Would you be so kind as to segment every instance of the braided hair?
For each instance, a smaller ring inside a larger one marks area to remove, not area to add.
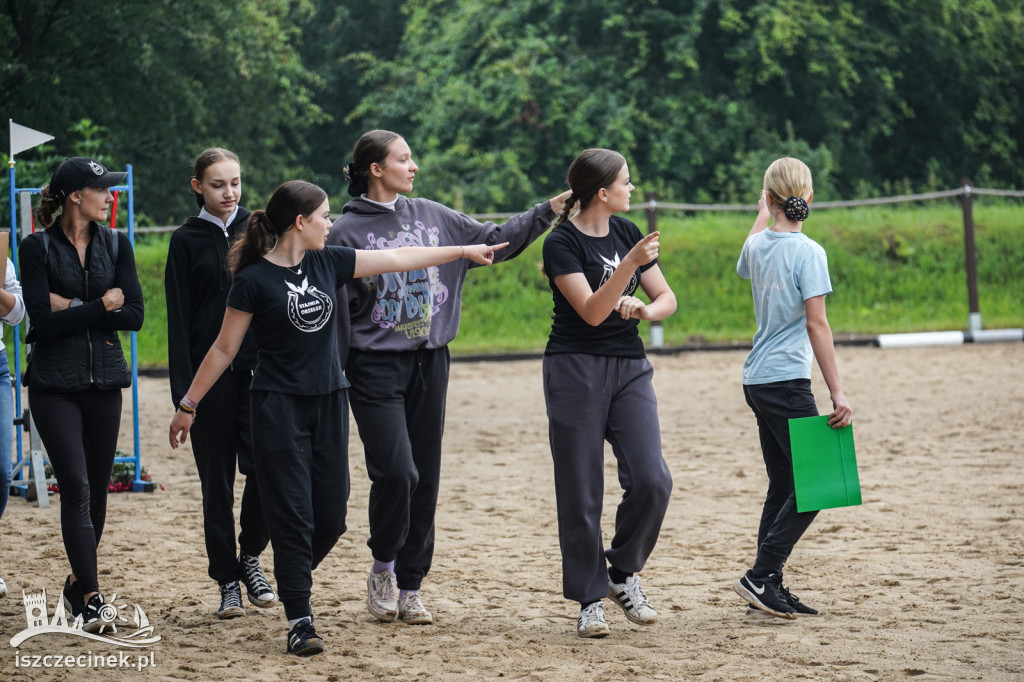
[[[551,224],[553,228],[559,226],[568,219],[574,205],[579,201],[581,210],[587,208],[600,189],[611,186],[626,163],[624,156],[618,152],[609,149],[593,148],[581,152],[572,162],[567,172],[566,181],[572,191],[562,211]]]

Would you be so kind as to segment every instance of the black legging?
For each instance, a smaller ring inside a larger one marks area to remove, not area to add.
[[[103,390],[95,388],[73,393],[41,392],[29,388],[30,410],[57,480],[61,499],[61,525],[64,544],[71,567],[83,594],[98,591],[97,550],[104,526],[107,496],[119,432],[122,398],[121,389]]]

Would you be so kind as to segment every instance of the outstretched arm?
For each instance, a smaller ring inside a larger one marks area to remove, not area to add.
[[[480,244],[461,246],[429,247],[402,247],[394,249],[374,250],[355,250],[356,258],[353,277],[357,278],[376,275],[387,272],[398,272],[415,270],[447,263],[465,257],[481,265],[493,264],[495,252],[508,246],[508,242],[496,245]]]
[[[844,427],[852,423],[852,410],[842,390],[835,353],[833,337],[826,315],[824,294],[805,300],[805,307],[807,322],[807,330],[815,357],[830,392],[830,397],[833,404],[833,410],[829,417],[829,424],[834,428]]]

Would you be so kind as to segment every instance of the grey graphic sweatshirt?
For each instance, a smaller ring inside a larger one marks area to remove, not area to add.
[[[339,320],[341,345],[361,350],[398,351],[443,347],[455,338],[459,330],[463,285],[469,268],[477,265],[466,258],[443,265],[405,273],[388,273],[351,282],[338,292],[340,319],[348,312],[349,344],[345,343],[346,319]],[[430,200],[399,195],[393,211],[360,197],[348,202],[329,233],[328,243],[360,249],[388,249],[406,246],[443,246],[509,242],[509,246],[495,253],[495,263],[513,258],[546,231],[555,216],[549,202],[545,201],[499,225],[492,222],[480,222],[466,215]],[[348,348],[342,348],[343,362]]]

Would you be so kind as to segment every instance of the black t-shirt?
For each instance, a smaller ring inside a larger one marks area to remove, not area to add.
[[[552,292],[554,305],[552,327],[545,354],[578,353],[635,358],[645,357],[644,347],[637,330],[639,319],[623,320],[615,310],[599,325],[594,327],[583,320],[553,281],[556,276],[582,272],[594,292],[612,275],[622,259],[643,236],[636,224],[617,216],[611,216],[608,236],[593,237],[583,234],[569,221],[563,223],[549,233],[543,244],[543,262]],[[656,260],[637,269],[622,295],[633,295],[639,286],[640,274],[657,262]]]
[[[278,266],[263,258],[243,269],[237,274],[227,298],[228,307],[253,314],[251,325],[258,350],[252,385],[253,389],[305,395],[321,395],[350,386],[343,374],[338,354],[336,312],[336,290],[353,279],[356,251],[346,247],[326,246],[322,251],[307,251],[297,269]]]

